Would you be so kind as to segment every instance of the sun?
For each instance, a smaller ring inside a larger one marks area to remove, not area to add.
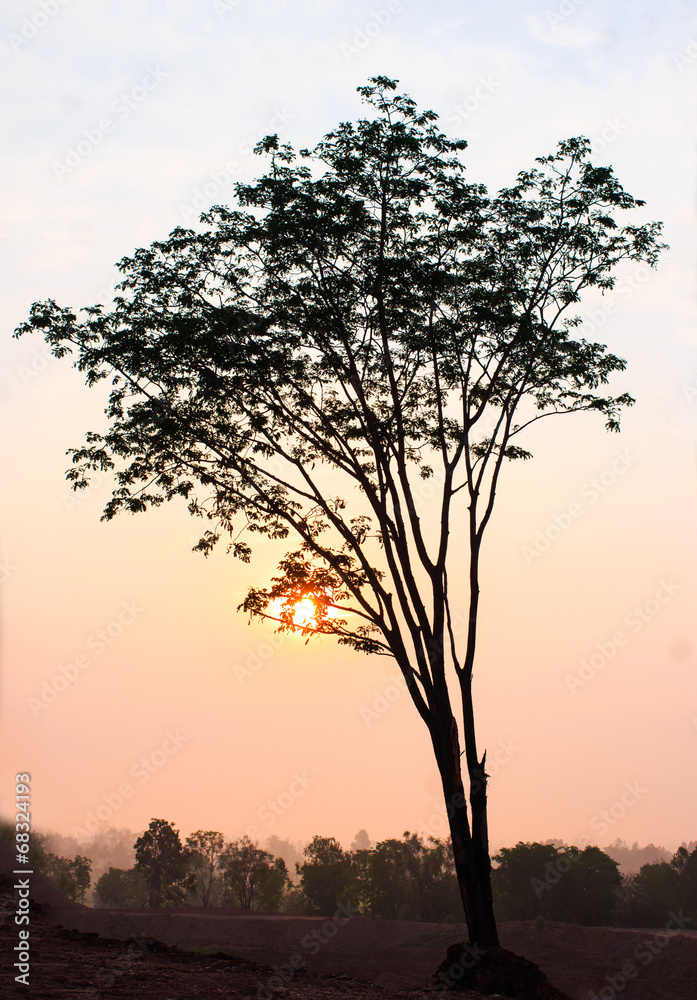
[[[302,599],[294,605],[293,620],[294,625],[302,627],[311,627],[316,625],[316,615],[317,609],[315,601],[308,597]]]
[[[271,602],[270,611],[273,617],[280,620],[283,614],[292,614],[291,624],[299,630],[314,629],[317,625],[317,604],[313,597],[307,596],[301,598],[288,608],[282,598],[276,598]]]

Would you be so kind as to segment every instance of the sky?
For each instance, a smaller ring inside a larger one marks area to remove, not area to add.
[[[666,250],[657,269],[627,265],[612,296],[583,303],[584,333],[628,360],[614,387],[637,399],[616,435],[587,413],[530,432],[533,460],[506,468],[484,550],[480,643],[474,684],[479,742],[488,751],[491,847],[556,837],[571,843],[651,842],[672,848],[697,838],[694,803],[697,745],[695,502],[697,498],[696,171],[697,3],[576,0],[483,3],[400,0],[348,3],[331,0],[137,0],[7,0],[0,13],[4,210],[0,219],[2,468],[0,515],[1,676],[0,680],[1,816],[12,816],[15,772],[30,772],[34,827],[87,837],[97,824],[143,830],[153,816],[171,820],[184,836],[198,828],[307,842],[314,834],[337,837],[346,847],[361,827],[376,841],[410,830],[441,837],[446,831],[438,777],[427,734],[390,661],[353,652],[330,641],[278,635],[235,610],[250,585],[263,586],[284,550],[268,543],[248,567],[218,551],[207,560],[190,550],[200,535],[183,504],[99,523],[110,489],[107,477],[75,495],[65,481],[66,451],[105,426],[102,388],[89,390],[66,361],[53,358],[39,338],[11,339],[33,302],[50,298],[73,308],[110,301],[121,257],[197,220],[201,209],[234,199],[234,185],[264,171],[251,148],[272,131],[299,148],[313,145],[337,124],[366,114],[356,90],[375,74],[391,76],[421,107],[435,109],[447,134],[467,140],[467,176],[495,191],[571,135],[591,138],[594,163],[611,164],[624,187],[647,204],[635,220],[663,219]]]

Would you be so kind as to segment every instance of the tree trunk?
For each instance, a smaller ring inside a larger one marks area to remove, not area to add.
[[[493,907],[490,872],[491,868],[487,845],[482,852],[481,829],[486,830],[486,789],[481,790],[471,781],[471,796],[473,800],[473,824],[476,824],[474,838],[470,827],[467,811],[467,801],[462,780],[459,744],[456,720],[451,716],[450,732],[446,734],[442,730],[432,736],[444,794],[451,836],[456,873],[472,947],[483,950],[500,947]]]

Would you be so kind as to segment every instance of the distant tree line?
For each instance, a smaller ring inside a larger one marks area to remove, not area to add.
[[[520,842],[512,848],[504,848],[496,855],[492,881],[497,920],[552,920],[587,925],[609,925],[647,927],[664,927],[674,915],[680,915],[686,926],[697,926],[697,846],[691,851],[681,846],[670,860],[643,864],[637,873],[621,875],[619,863],[597,847],[589,846],[583,849],[570,845]]]
[[[360,831],[348,852],[333,837],[315,836],[304,849],[303,859],[295,864],[295,884],[292,880],[285,860],[259,847],[247,837],[226,843],[220,831],[197,831],[182,841],[171,823],[153,818],[147,831],[135,843],[135,865],[129,870],[110,868],[95,884],[95,900],[98,905],[119,908],[176,906],[195,900],[204,906],[212,904],[262,912],[283,912],[295,914],[332,914],[341,905],[352,908],[352,912],[387,919],[409,919],[426,921],[461,920],[461,905],[449,843],[431,838],[427,842],[415,834],[405,833],[402,840],[390,839],[372,847],[365,831]]]
[[[153,818],[144,834],[135,841],[135,865],[127,870],[112,867],[100,877],[95,886],[95,902],[101,906],[119,908],[170,907],[196,901],[203,906],[215,905],[270,912],[279,912],[285,891],[291,886],[285,861],[260,848],[247,837],[226,843],[223,834],[217,831],[196,831],[182,843],[179,833],[169,821]]]
[[[131,867],[109,867],[94,883],[94,905],[121,909],[174,907],[189,904],[301,915],[332,915],[339,907],[377,919],[404,919],[428,922],[462,922],[462,910],[449,842],[405,832],[401,839],[391,838],[372,845],[365,830],[360,831],[347,851],[334,837],[315,836],[301,853],[294,845],[277,837],[268,838],[265,850],[245,836],[228,842],[220,831],[195,831],[183,841],[171,822],[154,818],[129,853],[123,843],[126,831],[101,832],[100,838],[114,847],[117,857],[135,858]],[[697,927],[697,843],[680,847],[673,856],[654,846],[630,848],[619,840],[604,851],[594,846],[582,848],[551,840],[544,843],[522,843],[500,850],[494,858],[493,887],[497,920],[563,921],[584,925],[663,927],[676,914],[690,927]],[[83,903],[91,883],[92,859],[77,852],[72,859],[49,851],[49,838],[36,832],[31,839],[30,861],[34,869],[45,872],[68,898]],[[621,874],[618,856],[628,866],[648,856],[661,859],[641,864],[638,871]],[[1,823],[0,838],[12,843],[14,827]]]
[[[28,868],[33,871],[39,871],[48,876],[59,891],[70,900],[81,903],[85,903],[85,896],[91,885],[92,862],[89,857],[77,854],[72,859],[57,855],[48,849],[47,837],[37,832],[31,832],[29,841],[30,847],[28,855]],[[0,839],[14,848],[15,825],[5,822],[0,822]]]

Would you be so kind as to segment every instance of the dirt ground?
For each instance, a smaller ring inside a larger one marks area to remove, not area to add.
[[[0,936],[3,956],[0,977],[2,996],[28,995],[59,1000],[102,997],[174,1000],[207,997],[328,1000],[341,997],[359,1000],[417,1000],[434,994],[428,990],[429,980],[451,943],[467,939],[463,926],[375,920],[339,912],[330,918],[259,915],[192,908],[164,912],[95,910],[68,903],[37,874],[32,880],[33,907],[30,913],[30,989],[14,985],[13,956],[18,930],[14,920],[17,902],[11,881],[5,880],[0,902]],[[536,932],[531,923],[508,923],[501,926],[502,945],[538,964],[557,988],[579,1000],[697,1000],[697,933],[587,928],[555,922]]]

